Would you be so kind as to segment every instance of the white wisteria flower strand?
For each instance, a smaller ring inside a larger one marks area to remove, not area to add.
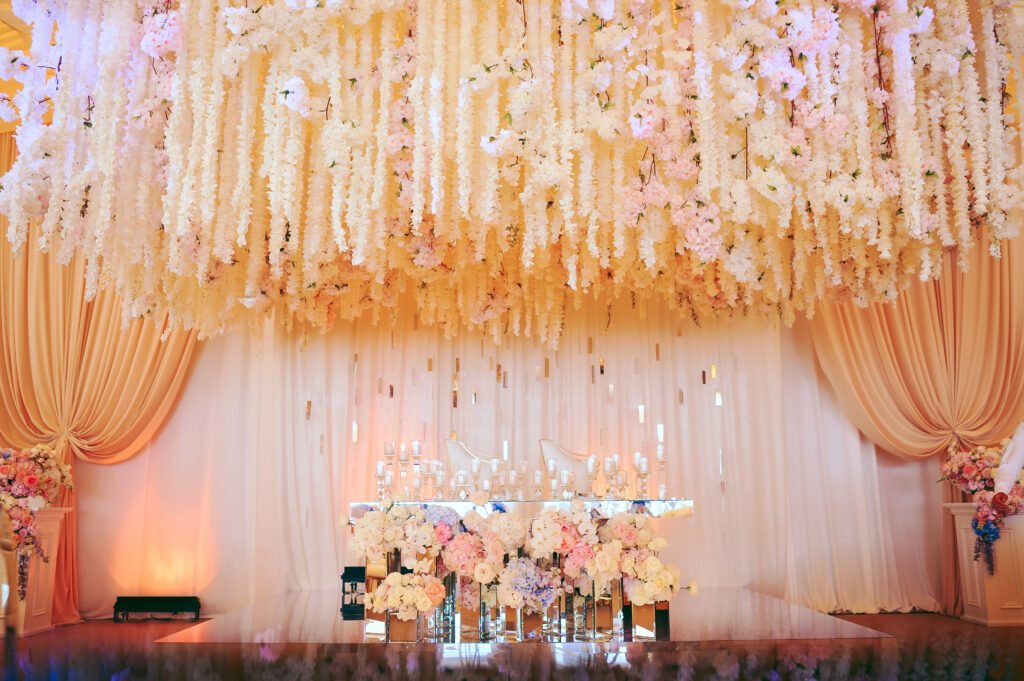
[[[13,9],[32,29],[32,50],[0,54],[0,75],[23,84],[15,98],[0,103],[0,118],[18,120],[16,164],[2,180],[0,211],[9,218],[8,240],[16,247],[52,249],[65,261],[79,250],[87,260],[88,292],[111,286],[121,296],[127,317],[170,311],[173,322],[215,334],[237,320],[274,311],[287,323],[327,329],[338,319],[391,314],[402,303],[414,304],[423,322],[557,341],[567,306],[626,295],[662,301],[685,316],[699,318],[750,312],[793,318],[824,300],[890,300],[912,281],[940,276],[943,249],[967,251],[983,238],[994,255],[1018,227],[1008,214],[1021,205],[1020,125],[1006,91],[1024,83],[1019,67],[1024,31],[1008,2],[953,0],[728,1],[688,0],[256,0],[14,0]]]

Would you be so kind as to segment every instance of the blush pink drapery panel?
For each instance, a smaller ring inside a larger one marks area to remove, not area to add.
[[[1002,243],[1002,258],[993,258],[980,246],[968,254],[969,270],[956,269],[956,251],[945,254],[941,279],[915,284],[891,304],[858,308],[850,304],[821,306],[812,325],[818,361],[850,418],[878,447],[904,458],[921,458],[944,453],[949,448],[993,444],[1009,436],[1024,417],[1024,236]],[[943,517],[943,587],[940,599],[945,612],[955,613],[961,610],[952,519]],[[961,501],[959,493],[947,484],[944,501]]]
[[[153,437],[171,410],[187,373],[196,339],[194,333],[176,330],[163,339],[167,321],[136,320],[124,325],[119,301],[112,293],[101,291],[92,302],[85,302],[84,262],[76,257],[65,267],[49,254],[28,247],[16,258],[5,238],[0,238],[0,444],[22,448],[41,443],[53,446],[64,460],[111,464],[132,457]],[[54,623],[79,621],[77,569],[75,493],[67,491],[60,504],[72,508],[62,527],[54,593]],[[11,134],[0,135],[0,170],[6,170],[15,159],[16,149]],[[0,220],[0,231],[6,231],[6,220]]]

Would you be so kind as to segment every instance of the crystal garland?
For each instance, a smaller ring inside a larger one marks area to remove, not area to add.
[[[1020,204],[1022,176],[1015,154],[1019,124],[1004,109],[1008,79],[1021,91],[1019,55],[1024,54],[1024,30],[1005,1],[969,6],[966,0],[801,2],[676,0],[515,0],[453,3],[442,0],[278,0],[261,3],[223,0],[14,0],[13,10],[32,27],[32,53],[0,53],[0,75],[24,83],[14,101],[0,103],[0,117],[20,120],[17,163],[1,183],[0,211],[11,220],[7,238],[18,248],[28,240],[30,219],[40,222],[36,247],[55,250],[63,261],[84,251],[90,296],[102,285],[117,288],[129,317],[169,309],[174,321],[211,334],[242,318],[277,310],[285,321],[327,329],[337,318],[388,314],[402,299],[414,302],[423,322],[538,337],[556,343],[566,305],[624,295],[657,299],[694,318],[751,311],[790,319],[822,299],[889,300],[913,279],[939,276],[943,248],[970,248],[986,228],[992,253],[1016,230],[1006,213]]]

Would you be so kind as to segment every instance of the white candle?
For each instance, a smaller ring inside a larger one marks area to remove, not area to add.
[[[475,458],[471,462],[471,469],[473,474],[475,475],[479,474],[480,470],[480,460]]]
[[[358,442],[358,426],[357,422],[353,421],[352,424],[352,442],[354,443]]]
[[[634,467],[639,468],[640,458],[641,460],[641,453],[637,450],[634,454],[633,461]]]
[[[508,472],[508,478],[510,486],[515,486],[517,483],[517,471],[514,469],[510,469]]]
[[[408,453],[406,447],[406,445],[403,441],[400,446],[399,455],[399,460],[405,462],[408,458]]]
[[[507,439],[503,440],[502,451],[502,458],[505,462],[509,460],[509,443]]]
[[[412,454],[414,458],[419,458],[421,455],[421,445],[419,441],[412,441]]]
[[[482,482],[482,487],[483,491],[488,492],[489,492],[491,487],[490,480],[485,478]]]
[[[639,460],[639,471],[644,474],[648,473],[649,467],[649,463],[647,457],[641,457]]]
[[[659,444],[664,442],[664,424],[659,423],[656,427],[657,433],[657,440]]]
[[[496,475],[498,471],[498,465],[499,463],[497,459],[490,459],[490,467],[492,475]]]
[[[611,457],[606,457],[603,462],[603,466],[605,475],[610,476],[613,470],[614,463]]]
[[[588,475],[594,475],[596,468],[596,458],[593,454],[587,457],[587,469]]]
[[[569,482],[569,471],[564,469],[560,471],[561,481],[563,486],[567,486]]]
[[[543,475],[542,471],[535,470],[534,481],[535,479],[535,485],[540,486],[543,480]]]
[[[639,424],[645,424],[645,407],[642,403],[638,407]]]
[[[553,476],[555,474],[556,466],[556,462],[553,460],[546,461],[548,473]]]
[[[384,474],[384,462],[378,460],[376,463],[376,476],[381,478]]]
[[[385,474],[385,485],[390,486],[392,485],[393,480],[393,476],[392,471],[388,470]]]
[[[659,462],[664,461],[665,457],[665,452],[663,444],[658,444],[656,450],[656,458]]]

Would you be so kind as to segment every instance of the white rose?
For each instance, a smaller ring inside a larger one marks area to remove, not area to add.
[[[672,584],[672,575],[667,571],[662,571],[656,575],[653,584],[654,589],[659,593],[669,588]]]
[[[609,572],[614,568],[615,562],[614,557],[610,552],[602,551],[596,555],[594,561],[598,572]]]
[[[474,579],[482,584],[488,584],[494,579],[494,570],[490,564],[486,562],[479,562],[474,569]]]

